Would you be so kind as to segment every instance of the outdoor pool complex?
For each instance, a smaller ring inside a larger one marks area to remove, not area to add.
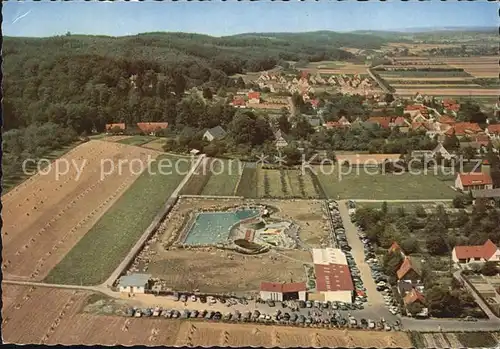
[[[227,240],[229,236],[232,227],[239,222],[248,218],[254,217],[259,214],[259,210],[247,209],[243,209],[230,212],[219,212],[201,213],[197,214],[196,218],[187,235],[184,244],[193,245],[214,244],[223,242]]]

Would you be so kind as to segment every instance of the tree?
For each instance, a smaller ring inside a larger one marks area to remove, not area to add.
[[[396,272],[400,267],[403,262],[403,258],[401,254],[397,252],[393,252],[395,253],[387,253],[384,257],[383,262],[383,266],[385,273],[389,276],[396,276]]]
[[[480,263],[469,263],[468,268],[469,266],[469,269],[473,271],[473,272],[477,274],[478,273],[481,271],[482,267]]]
[[[449,151],[455,151],[459,149],[460,147],[460,142],[457,136],[453,133],[453,134],[445,138],[445,139],[443,142],[443,147]]]
[[[498,269],[495,263],[490,261],[488,261],[484,263],[481,269],[481,274],[485,275],[486,276],[493,276],[497,274],[498,273]]]
[[[412,315],[414,316],[420,313],[424,308],[424,306],[419,302],[414,302],[406,306],[407,311]]]
[[[418,217],[423,218],[427,217],[427,214],[423,206],[421,205],[417,205],[415,209],[415,213],[417,216]]]
[[[417,252],[419,249],[418,245],[418,241],[415,238],[409,237],[403,240],[402,240],[400,245],[403,251],[407,254],[411,254]]]
[[[208,100],[212,100],[213,96],[212,90],[210,88],[206,87],[203,90],[203,97]]]
[[[440,235],[435,235],[428,237],[426,240],[426,245],[428,252],[432,255],[443,255],[450,251],[448,251],[448,248],[447,243],[444,237]]]
[[[291,124],[289,121],[289,117],[288,112],[284,113],[282,112],[280,116],[277,121],[278,123],[278,129],[279,129],[286,134],[290,134],[289,133],[291,129]]]
[[[393,95],[391,94],[386,94],[384,98],[384,101],[388,104],[392,103],[395,100]]]
[[[384,216],[387,215],[388,211],[388,205],[386,201],[385,200],[382,204],[381,211]]]

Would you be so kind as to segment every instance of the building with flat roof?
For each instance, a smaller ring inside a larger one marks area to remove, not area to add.
[[[312,249],[313,259],[313,263],[316,265],[321,265],[336,264],[347,265],[347,260],[345,255],[340,249],[332,248],[326,248],[322,249]]]
[[[147,274],[133,273],[133,274],[122,276],[119,280],[118,285],[120,292],[127,293],[144,293],[148,286],[149,281],[152,275],[151,274]]]

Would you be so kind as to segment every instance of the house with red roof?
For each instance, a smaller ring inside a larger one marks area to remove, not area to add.
[[[464,192],[469,192],[473,190],[489,189],[493,189],[493,184],[491,176],[487,173],[479,172],[472,172],[468,173],[458,173],[455,182],[455,188],[460,190]]]
[[[310,100],[311,106],[312,104],[313,109],[317,109],[319,105],[319,100],[317,99],[312,99],[314,100]]]
[[[500,124],[496,124],[494,125],[488,125],[485,130],[486,134],[492,139],[500,139]]]
[[[427,108],[427,107],[421,104],[416,104],[414,105],[409,105],[404,109],[403,113],[405,114],[409,114],[411,118],[415,121],[414,118],[418,116],[423,118],[427,120],[429,112]]]
[[[383,128],[387,129],[390,128],[391,120],[392,122],[392,117],[386,117],[372,116],[374,117],[370,117],[366,122],[368,123],[377,124],[382,128]]]
[[[260,99],[261,97],[260,92],[249,91],[247,97],[248,95],[248,103],[253,104],[258,104],[260,103]]]
[[[245,108],[246,106],[246,102],[244,98],[235,96],[231,103],[230,104],[236,108]]]
[[[455,100],[450,99],[446,99],[442,101],[442,104],[445,111],[454,115],[460,110],[460,104],[455,101]]]
[[[445,135],[450,136],[454,134],[455,135],[460,138],[462,138],[468,136],[473,136],[482,133],[483,131],[480,126],[476,123],[464,122],[458,122],[450,127],[445,133]]]
[[[126,127],[125,124],[126,123],[112,123],[110,124],[106,124],[105,127],[106,133],[122,133],[124,132]]]
[[[414,288],[406,294],[403,299],[405,305],[409,305],[415,303],[420,303],[423,307],[425,304],[425,299],[422,293],[417,290]]]
[[[137,127],[145,134],[149,135],[153,135],[157,132],[168,128],[168,122],[140,122],[142,123],[137,123]]]
[[[493,243],[489,238],[483,245],[469,246],[455,246],[452,252],[452,259],[455,263],[459,264],[478,263],[483,263],[487,261],[500,262],[500,248]]]
[[[388,253],[399,253],[403,256],[401,257],[405,257],[405,255],[403,251],[397,242],[394,241],[388,250]]]
[[[417,284],[421,282],[421,277],[420,273],[414,265],[414,264],[409,256],[405,256],[403,262],[398,270],[397,269],[396,275],[399,281],[404,281],[413,283]]]
[[[260,288],[260,298],[263,300],[281,301],[292,300],[306,300],[306,294],[307,288],[305,282],[288,283],[266,282],[262,282]]]
[[[352,303],[354,287],[350,271],[348,265],[340,264],[315,264],[314,266],[316,278],[316,291],[320,293],[325,301],[338,301],[346,303]]]
[[[398,117],[397,117],[393,120],[392,121],[390,126],[393,127],[406,127],[410,126],[410,124],[404,117],[400,116]]]
[[[445,115],[444,115],[439,119],[439,123],[444,124],[450,125],[454,125],[456,122],[457,121],[453,118],[449,116]]]

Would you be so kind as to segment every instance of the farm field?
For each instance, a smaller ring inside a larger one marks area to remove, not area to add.
[[[295,328],[249,324],[228,324],[208,322],[134,318],[106,315],[96,315],[82,312],[83,308],[92,296],[87,292],[45,288],[31,288],[24,286],[4,285],[3,290],[4,306],[2,310],[3,320],[2,332],[4,341],[8,343],[28,344],[101,345],[200,346],[222,346],[309,347],[314,346],[327,347],[390,347],[411,348],[411,342],[404,332],[393,332],[389,333],[348,330]]]
[[[204,195],[234,196],[237,189],[237,185],[244,170],[244,163],[237,160],[228,160],[214,159],[211,165],[206,170],[209,174],[209,178],[200,194]]]
[[[186,322],[181,326],[175,345],[179,346],[225,346],[238,347],[242,346],[281,347],[376,347],[391,347],[408,348],[413,347],[407,335],[402,332],[394,333],[373,332],[349,330],[336,330],[301,328],[290,328],[279,326],[269,326],[249,324],[226,324],[201,322],[193,324]]]
[[[149,142],[142,144],[142,147],[155,150],[157,151],[164,152],[163,146],[164,146],[166,139],[167,138],[158,138]]]
[[[321,61],[319,62],[310,63],[304,68],[298,68],[299,70],[306,71],[312,73],[318,72],[321,74],[331,75],[334,74],[341,74],[352,75],[356,74],[365,75],[367,74],[367,67],[363,64],[359,64],[347,62],[335,61]]]
[[[88,232],[49,274],[44,281],[50,283],[75,284],[97,284],[104,281],[109,274],[113,271],[148,226],[172,193],[177,187],[189,169],[189,161],[179,161],[179,173],[175,171],[171,174],[159,174],[159,160],[169,160],[174,164],[176,159],[165,155],[160,155],[155,162],[151,165],[152,173],[144,172],[135,182],[117,201],[92,227]],[[145,153],[145,149],[137,148]]]
[[[65,169],[65,160],[71,165],[68,173],[57,179],[54,165],[46,175],[39,174],[35,175],[2,197],[4,207],[3,214],[3,263],[2,267],[5,278],[24,280],[42,280],[82,238],[100,218],[120,197],[139,176],[138,169],[124,165],[120,172],[118,162],[122,160],[141,159],[145,167],[148,155],[154,158],[159,154],[155,152],[119,144],[96,141],[89,141],[72,150],[58,160],[61,170]],[[105,175],[111,168],[111,164],[101,167],[101,159],[113,159],[115,172],[109,175]],[[83,168],[79,177],[74,165]]]
[[[204,188],[211,175],[210,168],[212,161],[210,158],[204,158],[202,163],[202,167],[194,173],[186,184],[181,191],[181,195],[200,195]]]
[[[2,184],[2,192],[4,195],[18,185],[29,178],[30,178],[29,172],[36,172],[37,169],[35,164],[27,163],[26,166],[27,173],[21,171],[17,173],[13,173],[10,177],[3,173]],[[76,142],[76,143],[59,148],[61,149],[54,150],[43,156],[43,158],[48,160],[53,161],[61,157],[80,144],[80,142]]]
[[[410,76],[400,77],[393,75],[387,75],[387,74],[383,76],[384,80],[389,82],[400,81],[402,82],[407,81],[415,81],[415,83],[419,83],[422,81],[437,81],[442,82],[440,81],[453,82],[461,82],[459,83],[470,81],[474,78],[472,77],[462,77],[458,76],[440,77],[433,76],[419,77],[412,77]]]
[[[477,88],[459,88],[459,89],[451,87],[452,88],[403,88],[405,89],[397,88],[395,93],[399,95],[406,96],[412,96],[418,93],[429,95],[440,96],[477,96],[475,95],[484,96],[497,96],[499,93],[499,89]]]
[[[468,73],[473,76],[479,78],[487,78],[485,77],[497,78],[500,71],[498,64],[498,56],[481,56],[483,57],[478,57],[442,58],[442,61],[451,66],[464,69]]]
[[[440,199],[451,199],[455,197],[455,191],[450,188],[445,182],[441,181],[435,176],[430,174],[426,175],[412,175],[407,173],[401,174],[384,174],[380,173],[371,175],[360,169],[358,173],[354,168],[351,173],[346,175],[339,174],[338,168],[325,170],[323,174],[318,168],[317,172],[317,176],[328,198],[378,200],[397,200]],[[376,169],[369,169],[370,173],[375,173]],[[347,172],[347,168],[343,168],[343,171]]]

